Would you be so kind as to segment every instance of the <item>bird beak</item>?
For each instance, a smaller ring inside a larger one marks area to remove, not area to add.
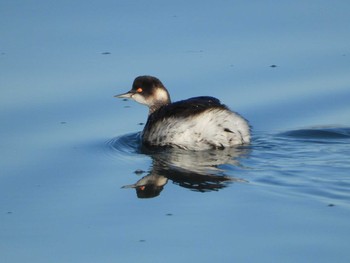
[[[124,189],[136,188],[138,186],[135,184],[131,184],[133,185],[127,185],[121,187]]]
[[[113,97],[120,98],[131,98],[134,94],[135,93],[130,91],[122,94],[116,95]]]

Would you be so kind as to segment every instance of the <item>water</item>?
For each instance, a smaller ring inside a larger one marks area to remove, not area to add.
[[[291,3],[268,1],[259,2],[221,1],[163,3],[159,1],[101,1],[97,3],[30,1],[20,4],[3,0],[0,4],[0,68],[1,93],[0,100],[0,262],[7,262],[155,262],[197,262],[349,262],[350,225],[349,162],[350,146],[349,3],[314,2],[295,1]],[[169,88],[173,101],[199,95],[213,95],[249,120],[253,127],[252,145],[229,150],[193,153],[176,150],[150,151],[140,146],[139,135],[147,116],[147,109],[133,102],[114,99],[113,95],[128,91],[135,76],[143,74],[154,74]]]
[[[228,183],[250,183],[259,185],[266,189],[272,187],[272,191],[287,195],[305,195],[323,202],[329,202],[329,206],[334,206],[333,202],[337,202],[347,206],[350,202],[348,192],[349,185],[347,172],[350,164],[347,159],[350,153],[350,128],[314,128],[294,130],[277,134],[269,134],[263,133],[256,135],[251,145],[230,149],[193,152],[176,149],[144,149],[140,141],[139,133],[123,136],[107,142],[110,154],[118,160],[143,155],[150,157],[152,161],[148,168],[135,170],[135,176],[139,181],[123,188],[136,188],[138,197],[143,198],[149,198],[158,196],[169,179],[175,184],[198,192],[217,191],[226,187]],[[333,173],[337,174],[335,179]],[[147,174],[140,178],[142,174]],[[237,174],[241,178],[236,178]]]

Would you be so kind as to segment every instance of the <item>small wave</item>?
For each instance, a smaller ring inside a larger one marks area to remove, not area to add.
[[[313,140],[311,139],[350,139],[350,128],[339,128],[333,127],[335,128],[315,128],[303,129],[293,130],[285,132],[279,134],[280,136],[307,139]]]
[[[140,132],[136,133],[128,134],[125,135],[116,137],[106,142],[106,144],[109,150],[113,151],[113,153],[125,154],[129,155],[133,154],[137,154],[141,153],[141,143]]]

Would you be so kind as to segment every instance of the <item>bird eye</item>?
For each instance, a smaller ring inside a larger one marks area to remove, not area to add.
[[[137,90],[137,93],[140,93],[144,90],[141,88],[137,88],[136,92]]]

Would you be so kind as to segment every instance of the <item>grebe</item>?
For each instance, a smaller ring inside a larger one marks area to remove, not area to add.
[[[149,107],[149,113],[147,122],[141,135],[143,144],[147,146],[165,146],[176,147],[189,150],[195,150],[222,149],[239,145],[248,144],[250,141],[250,127],[247,121],[236,112],[231,111],[216,98],[206,96],[196,97],[172,103],[171,104],[170,96],[167,90],[160,80],[155,77],[149,76],[138,76],[133,83],[132,88],[129,92],[114,96],[120,98],[130,98]]]

